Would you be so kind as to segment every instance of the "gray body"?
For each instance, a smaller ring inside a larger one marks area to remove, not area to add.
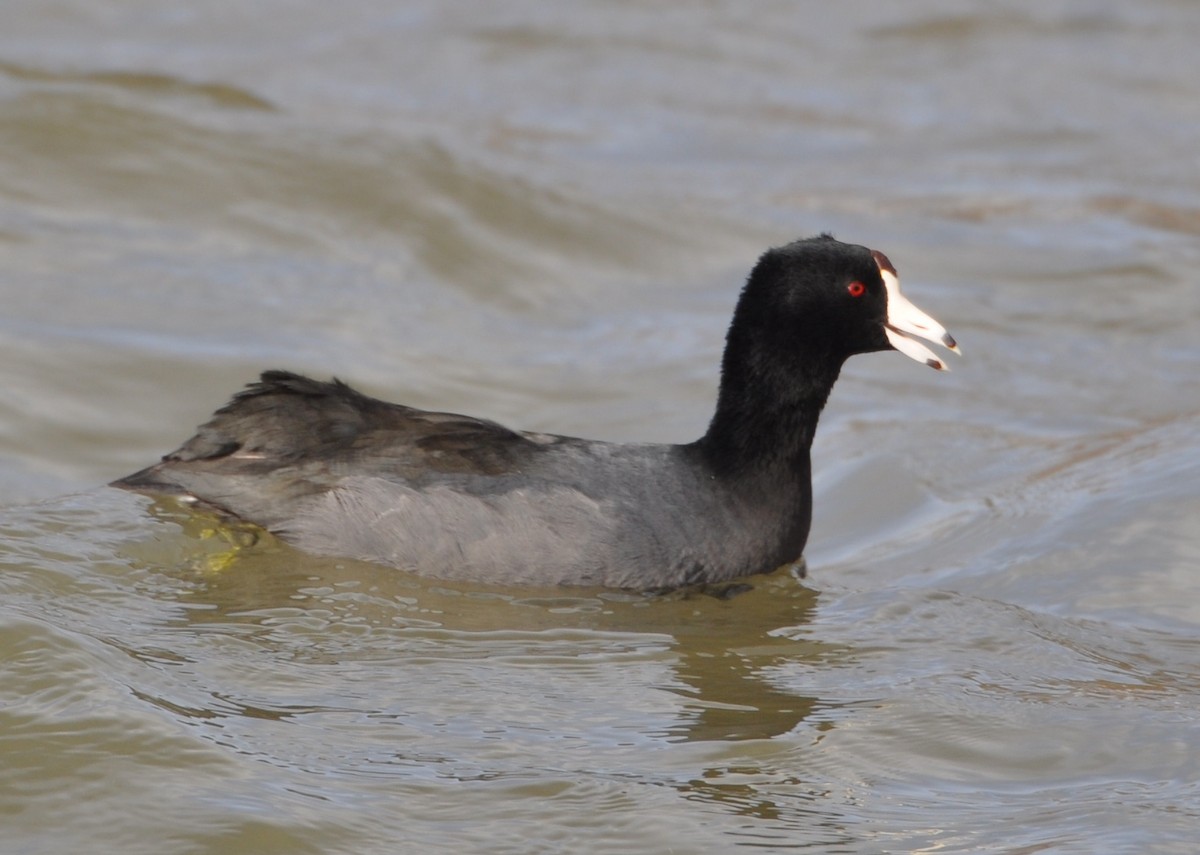
[[[761,257],[742,292],[727,337],[716,410],[704,437],[685,445],[617,444],[517,431],[467,416],[422,411],[370,398],[339,382],[325,383],[282,371],[268,372],[216,413],[189,441],[158,463],[113,483],[126,489],[180,495],[260,525],[311,552],[370,560],[436,577],[503,584],[590,585],[649,589],[722,581],[771,570],[802,557],[811,519],[810,448],[820,413],[847,357],[891,348],[940,370],[945,367],[917,338],[958,348],[945,329],[902,297],[895,269],[883,254],[824,235],[770,250]]]
[[[752,489],[734,489],[686,465],[682,448],[662,445],[615,445],[593,442],[558,442],[515,478],[460,475],[421,487],[382,477],[349,476],[328,491],[300,502],[278,531],[300,547],[317,553],[355,556],[442,578],[503,580],[508,584],[565,584],[622,587],[673,587],[690,583],[720,581],[769,570],[797,558],[809,524],[800,514],[809,502],[799,495],[788,503]],[[796,551],[780,550],[779,543],[791,544]],[[575,473],[588,472],[587,484]]]
[[[306,551],[369,560],[440,578],[497,580],[507,584],[666,587],[725,580],[772,569],[799,558],[808,529],[810,501],[807,453],[788,477],[722,478],[709,469],[696,445],[620,444],[513,431],[491,422],[458,415],[426,412],[371,399],[345,387],[273,371],[214,417],[190,442],[158,464],[120,481],[120,486],[196,499],[243,519],[255,521]],[[778,481],[793,485],[781,495]]]

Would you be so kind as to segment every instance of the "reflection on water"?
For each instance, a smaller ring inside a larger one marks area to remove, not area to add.
[[[803,627],[815,609],[816,595],[786,571],[738,587],[732,596],[721,586],[660,594],[608,591],[488,589],[432,580],[356,562],[321,561],[301,555],[259,528],[229,522],[166,500],[151,503],[149,511],[172,528],[178,524],[187,540],[161,539],[126,545],[124,550],[150,573],[175,565],[172,576],[185,586],[186,625],[192,628],[232,629],[239,637],[311,663],[336,664],[343,655],[359,661],[378,647],[392,656],[405,652],[412,663],[430,656],[497,661],[514,658],[553,666],[586,657],[649,650],[671,667],[662,687],[682,698],[677,721],[659,731],[667,739],[700,741],[765,739],[792,731],[811,712],[816,700],[773,689],[762,673],[783,662],[820,661],[829,654],[820,643],[764,634],[763,627]],[[312,636],[323,644],[310,650],[301,639]],[[253,715],[253,708],[241,704],[233,714]],[[326,644],[342,635],[342,644]]]
[[[763,628],[784,625],[799,633],[813,612],[817,596],[786,573],[756,580],[753,588],[730,599],[702,590],[653,595],[606,591],[494,591],[429,582],[373,565],[308,559],[264,534],[257,538],[166,501],[149,508],[158,520],[153,537],[133,536],[117,549],[133,563],[119,573],[130,589],[170,607],[129,627],[93,611],[78,629],[143,666],[127,686],[132,699],[194,730],[196,736],[238,756],[283,767],[305,779],[317,759],[308,747],[291,745],[291,728],[321,725],[325,752],[332,751],[345,776],[411,775],[463,782],[505,781],[526,776],[529,762],[549,762],[561,740],[585,756],[575,775],[596,775],[585,758],[596,752],[658,751],[679,743],[735,744],[786,735],[801,726],[816,699],[775,689],[763,675],[780,663],[818,662],[829,653],[823,645],[770,634]],[[689,799],[713,800],[739,815],[746,810],[747,785],[731,785],[725,778],[777,778],[778,770],[746,758],[735,764],[708,765],[665,783]],[[761,796],[753,810],[764,818],[777,818]],[[482,759],[463,749],[494,742]],[[86,592],[67,590],[59,598],[85,600]],[[545,730],[546,719],[558,722],[559,735]],[[131,499],[122,494],[105,504],[127,505]],[[504,743],[522,746],[517,758]]]
[[[1135,785],[1130,800],[1186,799],[1196,754],[1161,736],[1178,729],[1179,701],[1200,692],[1189,663],[1196,643],[1092,621],[1063,620],[989,599],[917,589],[815,592],[788,572],[752,579],[752,588],[729,598],[700,590],[651,595],[599,590],[508,590],[436,583],[368,564],[312,559],[274,540],[173,505],[110,490],[6,513],[5,609],[29,616],[4,633],[5,740],[35,740],[40,752],[9,765],[4,778],[13,786],[80,772],[78,748],[126,757],[149,781],[135,793],[169,813],[177,802],[162,787],[182,762],[203,805],[188,824],[197,834],[233,802],[312,814],[326,836],[347,833],[335,806],[400,798],[428,819],[422,835],[460,815],[443,802],[466,798],[478,822],[495,822],[519,804],[559,821],[577,810],[600,811],[626,835],[700,811],[703,825],[748,845],[862,846],[872,833],[865,815],[880,788],[901,800],[887,810],[894,827],[907,826],[904,801],[926,811],[957,802],[963,841],[994,833],[997,811],[1077,826],[1101,821],[1106,795],[1080,803],[1073,780],[1102,775],[1118,761],[1135,778],[1171,767],[1180,784],[1155,796]],[[79,527],[105,532],[107,562],[89,561],[77,552]],[[111,806],[123,799],[98,772],[87,797]],[[1102,747],[1077,723],[1082,715],[1107,735]],[[1045,800],[1067,799],[1073,809],[1047,816]],[[993,797],[984,807],[967,796],[967,783]]]

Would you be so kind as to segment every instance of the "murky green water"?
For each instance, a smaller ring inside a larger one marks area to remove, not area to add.
[[[0,851],[161,853],[630,852],[1193,852],[1200,833],[1200,294],[1199,7],[1189,2],[845,5],[584,3],[157,3],[12,0],[0,28],[0,834]],[[807,580],[778,573],[735,598],[445,586],[368,565],[319,560],[99,485],[155,458],[266,366],[337,375],[385,398],[488,416],[515,426],[613,439],[692,440],[709,417],[723,332],[740,281],[763,247],[822,230],[887,251],[914,300],[948,324],[966,352],[944,376],[886,354],[855,359],[834,392],[814,450],[816,506]]]

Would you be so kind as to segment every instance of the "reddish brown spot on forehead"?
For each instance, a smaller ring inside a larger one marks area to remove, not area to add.
[[[898,273],[886,255],[880,251],[872,250],[871,253],[881,271],[886,271],[898,277]]]

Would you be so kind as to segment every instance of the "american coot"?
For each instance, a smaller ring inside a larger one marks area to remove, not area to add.
[[[337,380],[327,383],[283,371],[268,371],[236,396],[179,449],[113,485],[150,494],[173,494],[252,522],[313,553],[366,559],[436,577],[501,584],[592,585],[646,589],[723,581],[770,570],[801,558],[811,520],[810,448],[818,417],[847,356],[891,348],[941,371],[946,365],[917,339],[958,347],[944,328],[901,295],[896,271],[884,254],[822,235],[769,250],[758,260],[741,294],[727,335],[716,411],[704,436],[688,445],[622,444],[512,430],[487,420],[405,407],[369,398]]]

